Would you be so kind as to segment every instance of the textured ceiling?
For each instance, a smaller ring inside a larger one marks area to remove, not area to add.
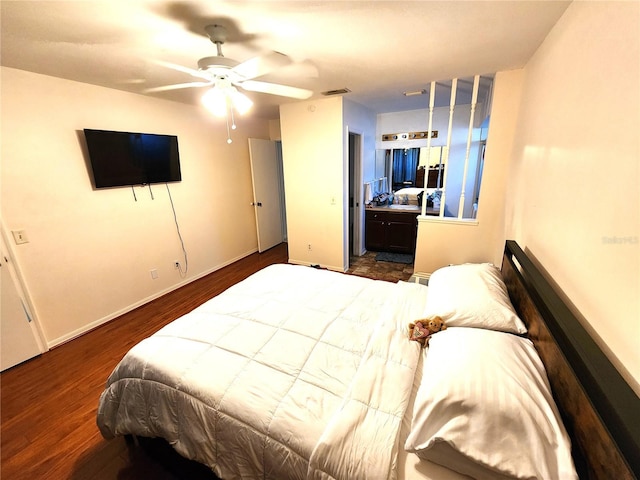
[[[273,50],[287,54],[294,63],[259,79],[313,90],[316,98],[324,91],[348,87],[351,91],[347,97],[379,113],[426,108],[428,96],[404,97],[401,92],[428,89],[429,82],[457,77],[470,79],[474,74],[491,75],[495,72],[523,67],[570,3],[565,1],[284,1],[201,1],[181,2],[121,0],[90,1],[11,1],[1,0],[1,65],[142,94],[146,88],[197,80],[188,75],[156,64],[158,60],[195,68],[198,59],[216,54],[216,48],[203,31],[206,25],[217,23],[227,26],[230,35],[223,47],[224,56],[241,62]],[[296,101],[286,97],[248,92],[255,104],[254,115],[276,118],[278,104]],[[205,90],[201,87],[148,94],[175,101],[197,104]],[[436,96],[438,104],[448,103],[448,89]]]

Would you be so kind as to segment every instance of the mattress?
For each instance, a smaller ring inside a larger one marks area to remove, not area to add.
[[[398,190],[394,192],[394,196],[398,197],[401,201],[406,195],[407,204],[412,205],[420,205],[418,198],[418,194],[426,192],[428,196],[439,189],[433,188],[429,188],[407,187]]]
[[[422,315],[426,301],[426,286],[402,282],[396,284],[293,265],[272,265],[236,285],[136,345],[115,368],[100,399],[97,423],[104,438],[127,434],[165,438],[180,454],[209,466],[220,478],[316,479],[347,478],[378,479],[397,478],[398,454],[402,448],[401,429],[414,386],[414,375],[422,351],[417,343],[406,341],[406,324]]]
[[[164,438],[183,456],[207,465],[222,479],[402,480],[519,479],[577,479],[571,457],[569,441],[550,391],[544,367],[509,301],[499,270],[490,264],[469,264],[445,267],[431,274],[429,287],[416,283],[391,283],[302,266],[279,264],[261,270],[134,346],[112,372],[99,402],[97,424],[105,439],[127,434]],[[427,349],[408,339],[408,323],[437,315],[445,319],[450,327],[433,335]]]

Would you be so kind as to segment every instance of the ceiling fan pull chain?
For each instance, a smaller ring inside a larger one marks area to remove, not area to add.
[[[229,120],[228,109],[227,111],[226,120],[227,130],[227,134],[228,138],[227,139],[227,143],[230,144],[232,143],[232,140],[230,136]]]
[[[233,105],[230,105],[228,108],[231,114],[231,119],[232,123],[231,125],[231,129],[234,130],[237,128],[235,123],[234,110]]]

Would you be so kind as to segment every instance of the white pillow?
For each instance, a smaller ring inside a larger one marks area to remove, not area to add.
[[[425,359],[423,380],[416,395],[411,429],[404,448],[423,458],[479,480],[503,478],[530,479],[577,479],[570,451],[570,442],[551,394],[544,367],[531,341],[515,335],[483,329],[452,327],[433,336]]]
[[[438,315],[444,320],[447,326],[463,326],[489,329],[520,334],[527,333],[526,326],[517,315],[509,299],[505,284],[497,267],[486,262],[485,264],[466,264],[444,267],[435,271],[429,279],[428,299],[425,316],[430,317]]]

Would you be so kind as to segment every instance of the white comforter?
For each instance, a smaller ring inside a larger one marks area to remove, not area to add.
[[[136,345],[114,370],[101,397],[97,422],[105,438],[126,434],[166,438],[180,454],[210,466],[222,479],[395,479],[399,429],[409,399],[420,347],[406,338],[406,323],[422,316],[426,300],[426,288],[418,284],[376,281],[302,266],[273,265],[257,273]]]

